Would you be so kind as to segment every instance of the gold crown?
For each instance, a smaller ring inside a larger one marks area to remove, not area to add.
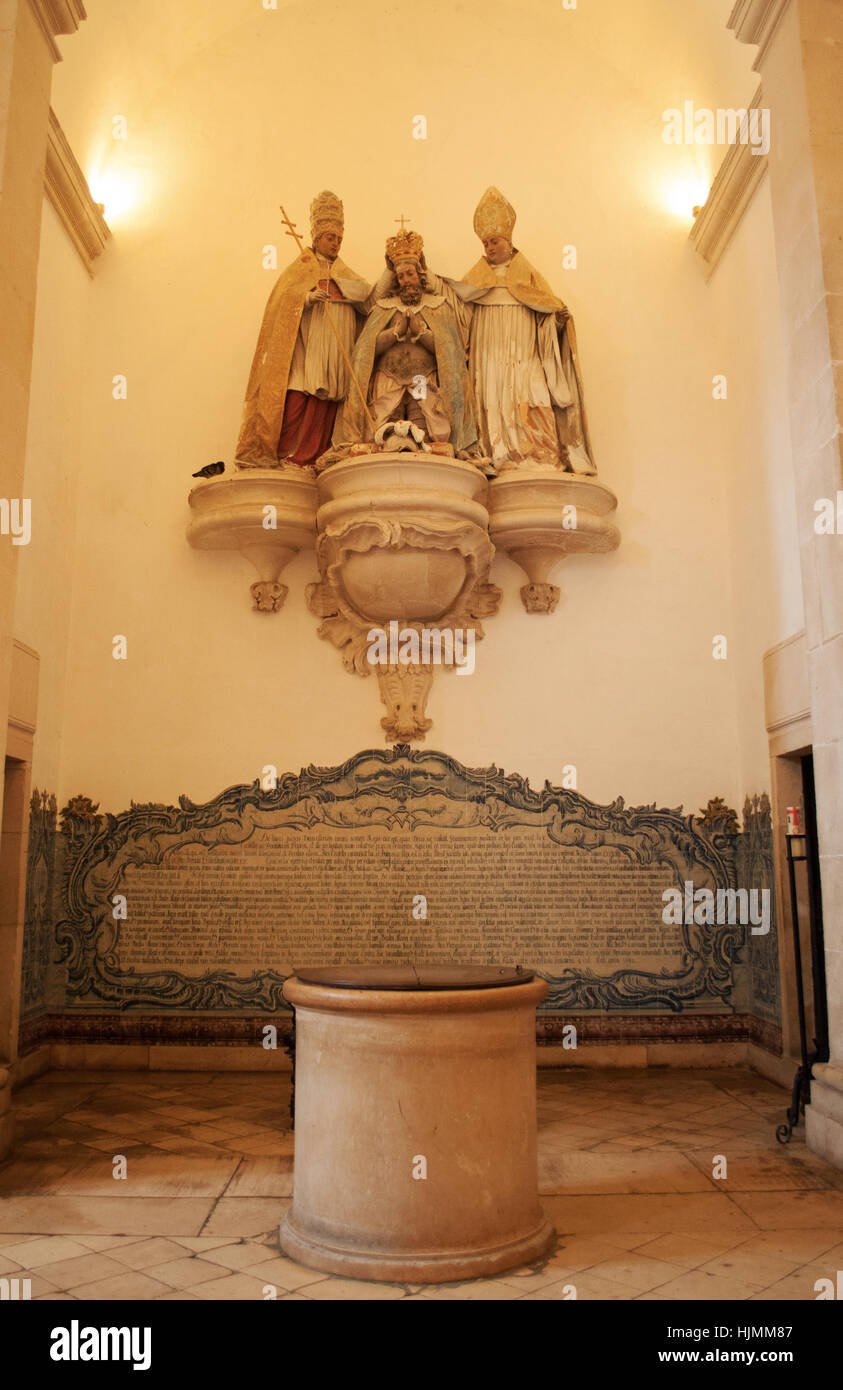
[[[344,228],[344,214],[343,205],[338,196],[331,192],[326,190],[316,196],[310,206],[310,217],[311,235],[314,239],[320,231],[328,227],[336,228],[341,234]]]
[[[481,240],[492,235],[501,236],[511,241],[516,218],[515,210],[497,187],[491,186],[483,195],[475,210],[473,224],[475,232]]]
[[[423,239],[418,233],[402,229],[399,233],[387,239],[386,246],[386,253],[393,265],[402,260],[410,259],[420,265],[423,252]]]

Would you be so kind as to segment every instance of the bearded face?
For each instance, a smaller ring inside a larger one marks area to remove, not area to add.
[[[423,289],[418,267],[414,261],[400,261],[395,268],[395,272],[398,285],[398,294],[402,303],[411,306],[420,303],[423,293]]]

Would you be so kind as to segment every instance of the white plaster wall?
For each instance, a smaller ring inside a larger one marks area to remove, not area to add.
[[[727,376],[727,399],[711,403],[720,426],[724,460],[729,461],[724,493],[729,507],[732,602],[728,626],[729,654],[736,690],[738,750],[741,784],[748,792],[769,787],[769,745],[763,717],[763,652],[803,628],[804,612],[782,322],[779,304],[769,177],[762,185],[709,285],[714,310],[721,324],[732,322],[732,331],[720,334],[710,353],[714,371]]]
[[[346,202],[345,259],[373,279],[401,212],[422,232],[434,267],[458,276],[478,257],[472,211],[486,184],[498,183],[518,209],[517,242],[574,310],[599,474],[618,493],[622,547],[615,556],[570,559],[558,571],[565,597],[552,618],[525,615],[518,599],[523,576],[505,556],[494,562],[505,600],[480,647],[476,675],[435,681],[428,742],[475,766],[493,761],[541,783],[574,763],[588,797],[698,807],[716,793],[736,803],[762,780],[760,675],[711,659],[712,636],[766,624],[769,597],[741,582],[752,566],[734,537],[765,471],[778,408],[766,377],[746,364],[768,338],[774,312],[769,220],[762,202],[754,215],[764,250],[751,275],[733,274],[733,294],[706,285],[687,242],[688,223],[664,207],[678,180],[713,175],[719,151],[664,145],[661,115],[666,106],[747,103],[756,85],[749,51],[724,30],[729,3],[683,5],[681,17],[667,0],[625,0],[609,5],[456,7],[442,0],[385,17],[377,5],[262,8],[255,0],[161,3],[89,0],[89,19],[56,72],[54,106],[116,232],[95,278],[85,369],[72,632],[59,796],[83,791],[114,811],[134,800],[207,799],[227,784],[254,779],[264,764],[334,763],[382,740],[376,682],[350,678],[304,607],[304,584],[317,575],[312,555],[301,555],[284,574],[291,592],[280,616],[250,612],[251,568],[237,556],[191,552],[183,538],[191,471],[216,458],[232,459],[246,377],[265,300],[276,277],[261,268],[261,247],[283,242],[277,206],[281,200],[304,229],[312,194],[332,186]],[[711,377],[726,360],[745,381],[744,403],[725,418],[711,398]],[[113,115],[127,116],[129,141],[111,141]],[[129,661],[112,660],[112,637],[128,636]],[[413,115],[428,116],[428,141],[412,140]],[[578,270],[562,270],[562,246],[578,246]],[[128,376],[128,400],[112,399],[114,374]],[[775,523],[756,533],[759,553],[779,535]]]

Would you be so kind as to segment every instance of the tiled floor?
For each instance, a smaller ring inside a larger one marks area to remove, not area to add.
[[[774,1139],[789,1099],[786,1092],[746,1070],[539,1073],[539,1169],[543,1205],[559,1233],[555,1250],[539,1265],[460,1285],[428,1286],[361,1283],[311,1271],[279,1255],[277,1231],[292,1191],[293,1135],[289,1132],[287,1079],[263,1075],[186,1073],[51,1072],[16,1093],[18,1140],[15,1158],[0,1169],[0,1276],[30,1278],[33,1299],[240,1299],[283,1299],[568,1299],[615,1299],[814,1300],[814,1283],[843,1269],[843,1174],[807,1150],[801,1128],[786,1148]],[[111,1176],[117,1153],[129,1161],[126,1181]],[[726,1158],[727,1177],[712,1176],[716,1155]]]

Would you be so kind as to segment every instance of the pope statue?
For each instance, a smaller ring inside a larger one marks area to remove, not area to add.
[[[469,367],[477,405],[481,453],[490,459],[495,469],[535,462],[582,474],[597,473],[588,433],[572,318],[563,303],[512,242],[516,213],[502,193],[494,187],[487,189],[475,211],[473,228],[483,244],[484,255],[463,278],[471,290],[459,289],[473,307]]]
[[[344,230],[343,205],[336,195],[326,190],[315,198],[310,207],[311,245],[280,276],[267,303],[249,378],[236,457],[238,467],[277,467],[285,463],[312,465],[329,444],[338,408],[349,390],[350,376],[337,336],[350,357],[370,286],[338,257]]]

